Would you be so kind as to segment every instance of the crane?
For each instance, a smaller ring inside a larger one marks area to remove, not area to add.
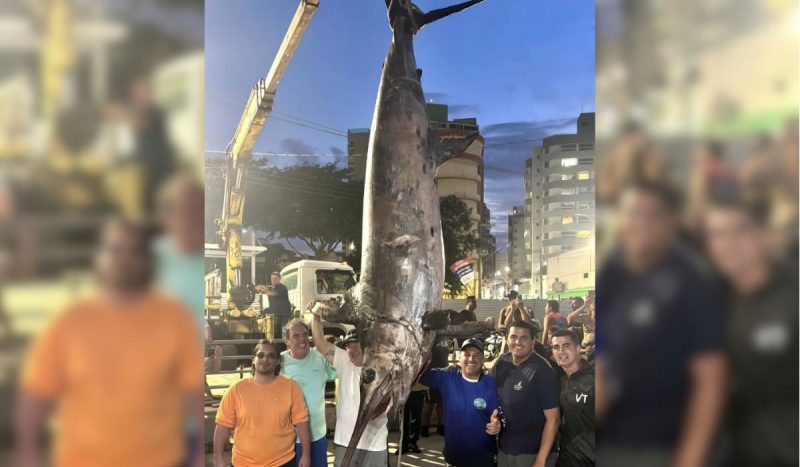
[[[228,298],[228,316],[238,318],[244,315],[253,319],[258,313],[249,308],[255,298],[255,287],[243,278],[240,237],[243,223],[246,177],[248,168],[252,159],[252,149],[272,110],[275,94],[279,83],[312,17],[318,8],[319,0],[301,0],[275,58],[265,78],[260,79],[251,90],[233,137],[226,151],[227,165],[225,175],[225,188],[222,215],[217,220],[219,247],[226,251],[226,278]]]

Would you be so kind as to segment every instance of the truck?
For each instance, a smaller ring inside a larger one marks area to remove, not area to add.
[[[352,267],[343,262],[309,260],[301,260],[290,264],[281,270],[282,282],[288,290],[289,301],[298,309],[306,322],[310,324],[311,314],[306,312],[305,308],[308,303],[339,297],[356,285],[357,278]],[[323,326],[326,335],[332,335],[339,337],[351,330],[354,326],[324,321]],[[269,298],[263,295],[264,300]]]

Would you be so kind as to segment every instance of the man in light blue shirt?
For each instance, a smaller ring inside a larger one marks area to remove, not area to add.
[[[325,412],[325,387],[327,380],[336,378],[336,371],[319,351],[309,346],[309,327],[300,319],[293,319],[283,329],[283,337],[288,349],[281,353],[281,373],[297,382],[302,389],[308,408],[312,442],[311,457],[311,467],[327,467],[327,430]],[[300,443],[295,443],[296,453],[298,459],[301,453]]]
[[[157,259],[157,284],[164,291],[180,299],[191,311],[197,322],[198,335],[203,339],[205,326],[204,293],[204,187],[196,178],[188,174],[180,174],[168,180],[159,192],[158,205],[158,215],[163,234],[155,243],[154,248]]]

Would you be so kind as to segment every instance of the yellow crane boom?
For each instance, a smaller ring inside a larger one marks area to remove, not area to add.
[[[247,170],[252,159],[252,150],[259,135],[272,110],[276,89],[312,17],[318,8],[319,0],[301,0],[282,42],[275,59],[265,78],[260,79],[251,91],[239,122],[227,151],[227,166],[225,176],[225,187],[222,216],[217,221],[220,247],[226,250],[226,277],[228,297],[229,316],[237,318],[243,313],[256,316],[248,310],[255,297],[253,284],[245,283],[243,277],[240,239],[245,199],[245,189]]]

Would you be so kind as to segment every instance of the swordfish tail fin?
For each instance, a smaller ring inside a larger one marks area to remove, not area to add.
[[[485,0],[472,0],[443,8],[437,9],[424,13],[417,9],[414,9],[415,17],[415,21],[418,27],[419,28],[450,15],[456,13],[480,3]]]

